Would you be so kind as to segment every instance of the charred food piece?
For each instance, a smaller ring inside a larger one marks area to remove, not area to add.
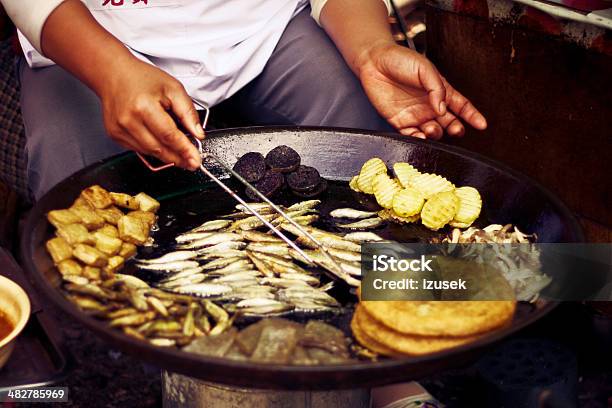
[[[301,158],[295,150],[285,145],[280,145],[273,149],[266,155],[265,160],[266,163],[271,170],[275,172],[288,173],[296,170],[300,166]]]
[[[263,178],[253,184],[254,187],[267,197],[271,197],[276,193],[281,190],[284,184],[284,177],[282,174],[278,173],[268,170]],[[262,201],[250,188],[246,188],[245,192],[248,198],[255,201]]]
[[[305,191],[301,191],[293,190],[291,191],[297,196],[303,198],[312,198],[317,196],[324,192],[327,189],[328,185],[327,181],[323,178],[321,178],[321,179],[318,185],[317,185],[313,188]]]
[[[300,192],[306,192],[311,191],[317,187],[321,181],[321,178],[318,170],[313,167],[308,166],[300,165],[296,171],[290,173],[286,176],[286,180],[289,187],[293,190]]]
[[[249,152],[240,157],[233,167],[233,169],[250,183],[256,182],[260,180],[265,176],[266,170],[266,163],[262,154],[257,152]]]

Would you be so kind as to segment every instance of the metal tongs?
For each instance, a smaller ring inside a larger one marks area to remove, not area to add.
[[[337,271],[338,276],[348,282],[355,280],[344,271],[337,261],[329,254],[326,247],[294,220],[256,188],[215,155],[209,152],[204,152],[201,140],[195,138],[196,146],[201,156],[202,160],[210,158],[216,161],[220,166],[253,192],[261,199],[267,203],[273,210],[296,228],[305,236],[314,243],[317,248],[323,253],[334,266]],[[282,232],[268,221],[246,202],[218,178],[214,175],[201,163],[200,170],[211,179],[259,220],[311,264],[317,263]],[[156,167],[150,164],[146,158],[141,154],[136,152],[138,156],[151,171],[157,172],[174,166],[174,163],[169,163]],[[194,101],[194,104],[206,111],[202,126],[205,130],[210,112],[208,107]]]

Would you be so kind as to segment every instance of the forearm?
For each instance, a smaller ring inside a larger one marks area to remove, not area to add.
[[[49,15],[42,29],[41,42],[41,48],[45,55],[80,79],[100,96],[103,92],[103,88],[128,66],[138,61],[127,49],[123,44],[97,23],[86,7],[78,0],[66,0]]]
[[[360,61],[372,46],[386,43],[393,44],[394,42],[390,26],[388,22],[388,11],[382,0],[328,0],[320,15],[320,23],[339,49],[346,62],[355,73],[359,74]]]

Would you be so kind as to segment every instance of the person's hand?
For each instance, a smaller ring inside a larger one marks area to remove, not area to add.
[[[199,167],[201,159],[197,149],[179,129],[169,113],[171,112],[194,137],[204,138],[204,132],[199,122],[198,116],[191,100],[181,83],[171,76],[156,67],[135,59],[126,63],[107,80],[99,93],[102,102],[104,122],[107,131],[112,139],[123,146],[141,153],[154,156],[167,163],[172,163],[187,169],[194,170]]]
[[[373,105],[384,118],[402,134],[423,138],[428,137],[436,139],[442,137],[444,128],[450,136],[462,136],[465,130],[459,118],[477,129],[485,129],[487,125],[485,118],[469,101],[449,84],[429,60],[417,52],[398,45],[385,42],[371,47],[360,55],[357,62],[358,75],[366,93]]]

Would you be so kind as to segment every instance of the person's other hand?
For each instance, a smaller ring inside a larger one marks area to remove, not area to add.
[[[141,153],[154,156],[167,163],[172,163],[187,169],[194,170],[200,166],[201,158],[197,150],[184,133],[180,131],[170,114],[170,111],[194,137],[204,138],[204,132],[199,122],[198,116],[191,100],[181,83],[171,76],[156,67],[135,59],[128,62],[114,73],[99,92],[102,103],[104,122],[107,131],[112,139],[123,146]]]
[[[443,128],[450,136],[462,136],[465,130],[459,118],[477,129],[485,129],[487,125],[485,118],[469,101],[449,84],[429,60],[417,52],[401,46],[385,42],[371,47],[360,55],[357,62],[358,75],[366,93],[373,105],[384,118],[402,134],[423,138],[427,137],[437,139],[443,136]]]

